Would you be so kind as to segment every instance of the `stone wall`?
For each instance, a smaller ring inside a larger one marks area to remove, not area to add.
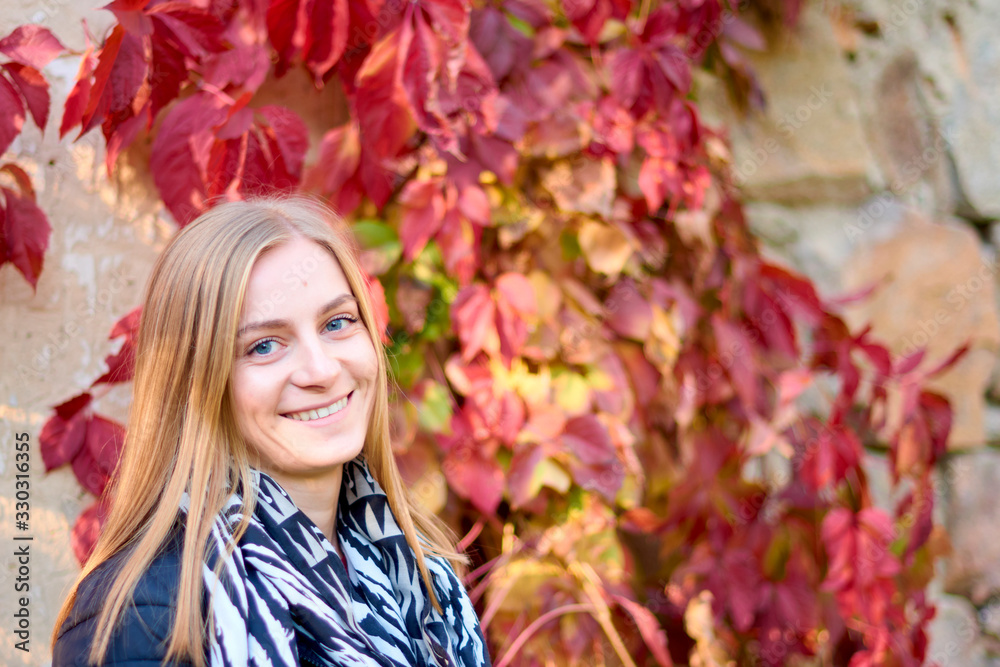
[[[747,198],[750,220],[770,256],[811,276],[827,296],[845,295],[878,285],[870,297],[844,307],[852,324],[868,323],[897,353],[927,345],[933,360],[968,340],[973,351],[936,385],[953,399],[956,415],[950,458],[938,473],[938,517],[947,526],[953,548],[933,587],[939,611],[932,630],[931,657],[943,666],[1000,664],[1000,539],[1000,507],[990,491],[1000,471],[1000,386],[996,352],[1000,341],[996,291],[1000,190],[994,182],[1000,155],[1000,48],[992,38],[1000,26],[1000,0],[858,0],[848,3],[807,6],[798,33],[771,35],[767,53],[750,55],[768,102],[766,109],[746,116],[735,111],[718,82],[702,76],[697,83],[706,119],[729,133],[736,176]],[[14,433],[27,432],[32,440],[31,653],[15,651],[10,622],[0,622],[0,665],[42,665],[49,661],[48,638],[58,606],[79,568],[67,545],[71,523],[90,500],[66,468],[46,476],[37,453],[37,435],[52,406],[84,389],[101,372],[111,323],[136,305],[153,259],[173,229],[144,175],[124,171],[108,182],[99,135],[92,133],[75,143],[56,137],[60,110],[80,60],[67,55],[45,69],[53,87],[53,116],[44,135],[30,126],[3,159],[28,167],[54,230],[36,294],[10,265],[0,270],[0,538],[11,545]],[[96,0],[5,0],[0,19],[0,35],[25,22],[43,23],[78,54],[84,46],[81,18],[98,35],[111,21],[110,13],[91,9]],[[15,561],[0,557],[0,618],[11,619]],[[873,452],[868,463],[877,497],[890,502],[885,460]],[[122,417],[125,397],[113,393],[100,399],[99,410]],[[340,106],[323,103],[323,114]]]
[[[768,51],[749,55],[768,103],[763,111],[737,112],[717,81],[705,76],[699,81],[707,119],[730,135],[735,176],[745,195],[749,219],[769,256],[810,276],[828,298],[847,297],[875,287],[869,296],[843,305],[845,314],[854,327],[870,323],[875,334],[899,354],[928,346],[928,367],[967,341],[972,349],[953,370],[936,379],[933,386],[951,398],[955,417],[948,458],[936,475],[937,516],[949,533],[952,553],[940,566],[932,588],[938,612],[931,629],[930,659],[945,667],[1000,665],[1000,504],[992,493],[1000,478],[1000,386],[997,353],[1000,340],[997,294],[1000,192],[1000,47],[994,37],[1000,25],[1000,3],[941,0],[855,0],[806,6],[798,33],[771,34]],[[871,452],[868,467],[878,496],[888,506],[890,486],[884,457]]]

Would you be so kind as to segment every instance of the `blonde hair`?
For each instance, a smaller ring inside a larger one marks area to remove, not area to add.
[[[79,583],[92,571],[127,546],[133,545],[104,601],[88,659],[101,663],[125,606],[132,603],[135,586],[171,534],[184,492],[194,489],[185,521],[181,571],[174,623],[167,648],[167,659],[186,659],[205,667],[203,647],[212,619],[202,619],[202,569],[213,520],[234,488],[250,488],[250,450],[236,426],[231,395],[231,380],[237,330],[251,269],[261,254],[298,236],[317,242],[337,260],[355,297],[376,351],[379,379],[363,451],[372,474],[384,489],[391,508],[414,553],[433,605],[440,609],[424,559],[425,553],[450,559],[458,569],[466,562],[441,522],[410,499],[395,462],[390,442],[388,361],[377,327],[373,304],[350,231],[333,211],[317,200],[299,196],[224,203],[208,211],[178,233],[157,260],[147,286],[137,341],[134,387],[125,446],[112,485],[112,502],[106,525],[60,611],[53,634],[53,644],[74,603]],[[239,541],[255,508],[253,494],[244,494],[241,520],[233,539]]]

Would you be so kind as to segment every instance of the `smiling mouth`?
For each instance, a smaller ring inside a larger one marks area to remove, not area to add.
[[[326,407],[301,412],[289,413],[282,416],[298,421],[310,421],[320,419],[343,410],[347,405],[350,397],[352,393]]]

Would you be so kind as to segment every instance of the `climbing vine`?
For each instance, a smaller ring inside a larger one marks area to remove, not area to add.
[[[896,359],[867,331],[852,331],[807,280],[765,260],[747,229],[722,136],[701,122],[692,71],[703,67],[724,78],[745,102],[761,103],[743,51],[764,46],[760,21],[777,21],[794,30],[797,2],[734,5],[721,0],[493,0],[114,0],[115,25],[81,54],[78,77],[63,110],[60,133],[102,131],[109,174],[137,142],[150,144],[148,168],[167,211],[183,227],[213,202],[268,191],[310,191],[326,198],[351,221],[387,316],[386,338],[400,390],[393,408],[399,465],[418,499],[453,524],[475,561],[468,580],[497,664],[785,664],[794,656],[819,656],[824,664],[915,665],[923,663],[932,608],[925,595],[937,553],[931,472],[944,450],[952,416],[948,402],[923,385],[955,360],[928,369],[921,351]],[[39,438],[46,468],[70,464],[83,487],[100,498],[76,520],[72,546],[82,561],[96,538],[105,508],[103,494],[124,438],[124,427],[93,410],[94,395],[131,378],[137,309],[117,323],[110,336],[123,342],[89,390],[58,405]],[[1,42],[0,109],[23,108],[44,128],[41,67],[62,48],[41,28],[23,27]],[[319,96],[333,88],[344,102],[344,123],[320,129],[297,106],[260,103],[268,84],[303,71]],[[24,242],[17,211],[34,193],[17,167],[3,167],[16,176],[19,190],[6,189],[5,255],[33,284],[41,268],[42,232]],[[862,461],[866,447],[885,447],[901,502],[889,511],[873,506]],[[23,121],[24,111],[0,123],[0,144],[7,147]]]

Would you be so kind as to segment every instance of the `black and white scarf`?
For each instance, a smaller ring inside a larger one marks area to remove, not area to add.
[[[346,569],[334,546],[270,476],[255,470],[253,477],[258,501],[248,529],[216,580],[211,557],[204,567],[204,579],[215,620],[215,636],[208,649],[211,667],[326,665],[396,667],[489,667],[490,662],[477,615],[460,580],[447,560],[429,555],[426,560],[443,614],[433,609],[414,555],[390,510],[385,493],[369,471],[362,456],[345,464],[337,514],[337,532],[347,564]],[[210,538],[217,557],[222,555],[240,518],[240,499],[235,493],[217,519]],[[186,511],[190,500],[186,495],[181,508]]]

